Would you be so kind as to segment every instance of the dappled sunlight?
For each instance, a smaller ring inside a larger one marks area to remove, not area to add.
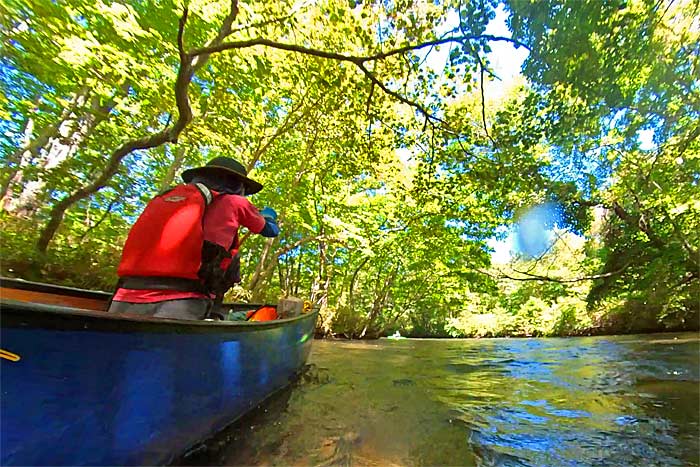
[[[583,336],[700,329],[700,19],[697,0],[321,1],[243,2],[224,0],[186,2],[17,0],[3,3],[0,120],[0,274],[25,280],[108,290],[127,276],[154,276],[159,286],[211,291],[217,298],[273,304],[281,297],[296,296],[319,311],[315,335],[336,339],[397,337],[389,341],[315,343],[314,361],[327,377],[299,384],[282,408],[245,428],[241,450],[223,460],[234,465],[681,465],[698,463],[697,336],[540,340],[545,336]],[[207,206],[174,207],[155,222],[146,206],[197,171],[218,199]],[[236,158],[244,170],[234,175],[206,162],[221,157]],[[159,300],[182,291],[135,291],[131,299]],[[274,212],[279,232],[270,238],[271,220],[260,232],[260,211]],[[216,202],[233,193],[247,195],[246,208]],[[239,254],[220,281],[223,250]],[[216,227],[198,223],[217,206]],[[260,183],[240,191],[243,172]],[[455,338],[449,341],[412,341],[398,337]],[[215,237],[222,250],[201,243]],[[127,242],[144,248],[131,256]],[[528,340],[497,340],[493,337],[533,337]],[[275,376],[261,365],[260,379]]]

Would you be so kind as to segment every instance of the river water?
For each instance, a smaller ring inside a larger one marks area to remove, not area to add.
[[[548,339],[382,340],[370,342],[314,341],[309,367],[300,382],[276,396],[238,424],[212,463],[230,465],[289,465],[320,466],[339,465],[396,466],[459,465],[476,466],[699,466],[700,340],[698,334],[659,334],[655,335]]]

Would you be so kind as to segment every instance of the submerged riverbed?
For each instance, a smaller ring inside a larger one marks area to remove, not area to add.
[[[224,448],[209,462],[228,465],[354,465],[387,466],[397,465],[602,466],[699,466],[699,422],[700,340],[698,334],[660,334],[654,335],[555,339],[383,340],[369,342],[315,341],[308,369],[299,384],[276,396],[234,428]]]

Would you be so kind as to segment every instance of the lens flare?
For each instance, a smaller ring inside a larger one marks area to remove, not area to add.
[[[546,203],[532,207],[523,213],[519,218],[516,224],[516,250],[521,254],[527,257],[534,257],[542,255],[551,245],[553,240],[553,234],[552,230],[558,219],[558,206],[551,203]]]

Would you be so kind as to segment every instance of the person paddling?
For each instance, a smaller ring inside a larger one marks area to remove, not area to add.
[[[115,313],[128,313],[153,317],[197,320],[209,317],[213,303],[218,302],[225,292],[236,283],[240,282],[239,227],[245,227],[252,232],[273,238],[279,234],[276,211],[268,207],[260,211],[244,197],[260,191],[264,186],[248,177],[245,167],[233,158],[217,156],[204,166],[187,170],[182,175],[184,183],[156,196],[147,206],[132,228],[126,241],[118,269],[119,282],[108,311]]]

